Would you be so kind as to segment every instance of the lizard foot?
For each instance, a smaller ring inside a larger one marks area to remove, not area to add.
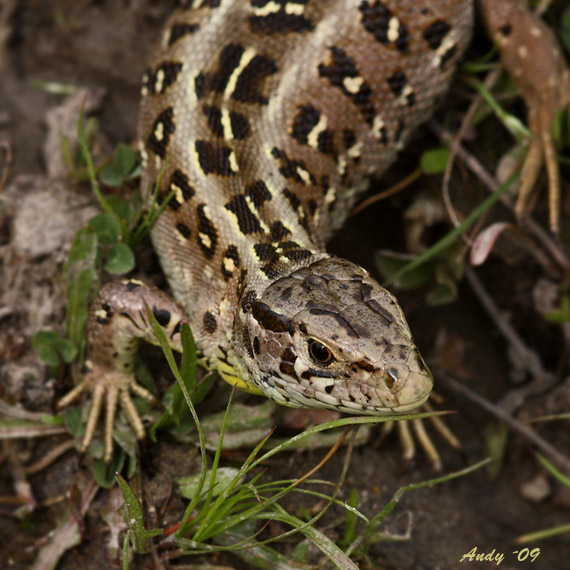
[[[104,433],[104,461],[108,462],[112,459],[114,421],[119,407],[124,411],[138,439],[145,439],[145,428],[131,397],[131,393],[140,397],[152,404],[157,403],[155,398],[148,390],[137,384],[132,374],[123,374],[116,371],[104,371],[88,362],[86,364],[87,369],[83,381],[58,402],[58,407],[63,408],[75,401],[85,392],[91,393],[91,403],[84,436],[79,450],[83,452],[88,449],[93,439],[96,427],[102,412],[102,408],[105,407]]]

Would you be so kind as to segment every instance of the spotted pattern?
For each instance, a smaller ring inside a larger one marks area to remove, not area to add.
[[[188,35],[196,33],[200,28],[199,24],[195,23],[188,23],[185,22],[181,23],[177,23],[173,24],[169,31],[168,36],[167,45],[170,46],[174,45],[177,41],[183,38]]]
[[[247,118],[243,113],[233,111],[221,110],[218,106],[204,105],[202,108],[207,121],[208,126],[214,136],[223,138],[227,140],[243,140],[250,136],[251,132],[251,127]]]
[[[147,140],[147,147],[163,160],[166,156],[171,135],[175,132],[174,113],[173,107],[168,107],[160,113],[158,115],[152,126],[150,135]]]
[[[426,28],[422,34],[430,49],[437,53],[432,65],[437,68],[444,69],[447,63],[454,58],[457,53],[459,48],[456,41],[451,36],[452,29],[449,23],[443,20],[436,20]]]
[[[266,35],[307,32],[314,29],[313,23],[306,17],[304,13],[308,0],[297,0],[293,1],[285,0],[252,0],[251,4],[253,15],[249,16],[249,24],[252,32],[258,33]]]
[[[205,204],[200,204],[197,209],[198,223],[198,241],[199,245],[207,259],[211,259],[215,254],[218,241],[218,234],[213,223],[208,214],[208,206]]]
[[[195,142],[195,147],[200,167],[205,175],[214,174],[222,176],[230,176],[235,174],[238,169],[233,149],[227,146],[215,144],[205,140],[199,140]]]
[[[388,46],[394,46],[401,54],[407,54],[409,46],[409,33],[407,27],[403,24],[399,18],[394,15],[387,5],[379,0],[373,2],[364,1],[360,4],[359,9],[362,15],[362,23],[367,32],[373,35],[376,40],[382,44]]]
[[[271,152],[272,156],[279,160],[280,164],[279,171],[285,179],[291,179],[302,184],[316,184],[316,180],[314,176],[307,168],[304,161],[292,160],[287,156],[286,152],[276,147],[274,147]]]
[[[343,49],[335,46],[330,48],[330,52],[332,59],[328,64],[320,64],[318,68],[320,76],[327,79],[334,86],[339,88],[360,110],[365,120],[368,124],[372,124],[375,115],[375,111],[372,102],[372,90],[370,86],[359,73],[355,61]]]
[[[237,247],[234,245],[230,245],[227,249],[222,260],[221,270],[223,278],[227,281],[233,277],[235,271],[239,268],[240,264],[240,258]]]
[[[269,278],[276,278],[280,273],[279,264],[291,261],[300,261],[311,258],[314,254],[309,250],[301,247],[297,242],[290,240],[269,243],[265,242],[254,244],[254,250],[260,263],[260,270]]]
[[[178,169],[173,172],[166,194],[173,193],[172,197],[168,203],[168,206],[171,210],[176,211],[186,202],[190,200],[195,194],[195,190],[189,183],[188,176]]]
[[[402,101],[409,107],[414,106],[416,97],[415,93],[405,73],[399,70],[387,78],[388,85],[395,96]]]
[[[219,56],[217,70],[209,74],[201,73],[195,78],[195,85],[196,93],[199,99],[203,98],[206,93],[210,91],[222,94],[226,97],[242,103],[251,103],[266,105],[269,99],[263,92],[264,82],[270,76],[276,73],[278,69],[274,60],[262,54],[258,54],[251,48],[246,48],[239,44],[231,43],[223,48]]]
[[[192,234],[191,230],[186,224],[182,222],[178,222],[177,224],[176,222],[175,228],[178,233],[184,240],[188,240]]]
[[[245,235],[254,234],[260,232],[264,229],[260,217],[257,213],[257,209],[261,207],[265,202],[271,200],[271,194],[263,181],[259,180],[248,187],[244,194],[239,194],[233,197],[224,207],[235,215],[239,228],[240,232]]]
[[[162,94],[172,85],[176,82],[178,76],[183,67],[182,62],[164,62],[153,70],[148,71],[143,80],[143,94],[145,89],[152,94]]]

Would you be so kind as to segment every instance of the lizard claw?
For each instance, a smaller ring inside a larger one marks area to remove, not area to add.
[[[91,394],[91,405],[88,416],[85,433],[79,450],[83,452],[88,449],[93,439],[96,427],[102,411],[105,404],[104,436],[104,460],[107,464],[112,459],[113,445],[113,433],[114,421],[119,407],[124,411],[138,439],[144,439],[145,431],[143,423],[131,397],[131,393],[141,397],[150,403],[155,403],[156,399],[148,390],[137,384],[133,376],[129,374],[122,374],[116,371],[103,371],[87,362],[86,365],[88,369],[82,382],[59,401],[58,407],[63,408],[77,400],[84,391]]]

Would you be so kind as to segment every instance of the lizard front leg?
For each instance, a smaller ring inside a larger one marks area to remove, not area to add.
[[[182,307],[164,292],[135,280],[111,281],[102,288],[90,308],[87,326],[87,355],[83,381],[59,402],[58,407],[67,406],[85,392],[92,393],[92,401],[81,449],[86,450],[91,442],[103,405],[105,405],[104,442],[104,461],[109,462],[112,456],[112,439],[114,419],[119,405],[124,410],[138,438],[142,439],[145,435],[144,426],[131,398],[133,393],[151,402],[156,401],[151,393],[137,383],[134,374],[134,361],[140,339],[153,344],[157,343],[148,315],[149,308],[164,331],[173,349],[181,351],[179,328],[188,319]]]

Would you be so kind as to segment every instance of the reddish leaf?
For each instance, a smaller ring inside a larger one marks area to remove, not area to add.
[[[475,239],[470,252],[470,261],[471,265],[475,266],[483,264],[486,260],[501,233],[507,229],[515,229],[512,223],[500,222],[491,225],[481,231]]]

